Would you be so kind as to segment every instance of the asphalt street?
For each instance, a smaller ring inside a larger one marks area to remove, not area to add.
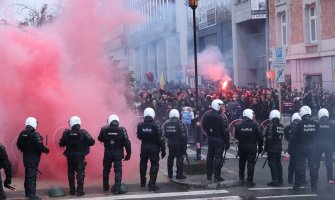
[[[284,185],[281,187],[268,187],[267,183],[271,181],[271,177],[269,168],[267,164],[262,168],[266,156],[259,158],[256,164],[254,181],[257,185],[253,188],[248,188],[245,186],[239,186],[214,189],[198,188],[194,188],[184,185],[179,185],[169,180],[166,175],[166,158],[160,161],[160,172],[158,176],[158,185],[161,189],[157,192],[148,192],[146,188],[141,188],[138,182],[139,177],[134,177],[134,180],[127,182],[129,192],[123,195],[113,195],[111,192],[102,192],[101,180],[96,180],[85,183],[85,189],[86,195],[82,197],[70,196],[59,197],[56,199],[94,199],[98,200],[117,199],[168,199],[211,200],[220,200],[229,199],[233,200],[244,199],[250,200],[257,199],[305,199],[309,200],[324,199],[334,199],[335,191],[335,185],[329,185],[326,181],[326,168],[322,167],[323,163],[319,172],[318,191],[312,192],[308,184],[305,188],[297,192],[292,190],[292,185],[287,183],[287,175],[288,159],[283,159],[282,163],[284,171]],[[223,167],[223,176],[227,179],[238,179],[238,160],[236,157],[235,147],[233,145],[226,155],[227,159]],[[16,180],[18,191],[16,192],[6,191],[9,199],[25,199],[23,189],[20,185],[20,180]],[[50,184],[40,181],[38,184],[38,194],[44,199],[53,199],[48,196],[48,191]],[[207,152],[207,146],[202,146],[202,154],[205,156]],[[189,148],[189,153],[196,153],[192,144]],[[66,183],[60,186],[62,186],[68,196],[68,189]]]

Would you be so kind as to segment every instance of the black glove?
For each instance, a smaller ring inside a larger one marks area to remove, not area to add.
[[[11,178],[6,178],[4,182],[4,185],[7,186],[11,184]]]
[[[126,161],[130,160],[131,154],[127,154],[124,159]]]
[[[230,147],[230,143],[226,143],[224,149],[225,147],[226,152]]]
[[[161,156],[162,160],[166,155],[166,152],[164,151],[161,152]]]
[[[258,154],[261,154],[263,152],[263,148],[261,147],[259,147],[258,150]]]
[[[50,150],[49,149],[48,147],[45,147],[45,151],[43,151],[47,154],[48,154]]]

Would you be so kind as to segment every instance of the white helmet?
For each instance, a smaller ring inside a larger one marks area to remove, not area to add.
[[[311,108],[308,106],[302,106],[300,109],[299,113],[302,118],[304,115],[311,115]]]
[[[114,114],[110,115],[107,121],[109,126],[113,121],[117,121],[117,123],[119,123],[119,119],[118,115]]]
[[[293,122],[293,121],[297,119],[301,120],[301,118],[298,112],[297,112],[293,114],[292,117],[291,121]]]
[[[69,121],[69,124],[71,128],[75,125],[81,125],[81,119],[77,116],[72,116]]]
[[[281,115],[279,111],[277,110],[273,110],[270,112],[269,119],[271,120],[275,118],[276,118],[280,119]]]
[[[169,118],[175,117],[179,118],[180,116],[179,111],[176,109],[172,109],[169,113]]]
[[[329,113],[327,109],[323,108],[318,111],[318,115],[319,119],[320,119],[325,116],[328,117],[329,117]]]
[[[218,99],[216,99],[212,101],[211,106],[214,110],[219,111],[220,111],[222,105],[224,104],[222,100]]]
[[[37,128],[38,123],[36,118],[32,117],[28,117],[25,122],[25,125],[28,126],[29,125],[35,129]]]
[[[254,116],[254,111],[251,109],[245,109],[243,112],[243,117],[247,117],[252,120]]]
[[[154,120],[155,116],[155,112],[153,108],[148,107],[148,109],[147,107],[144,111],[144,117],[149,116],[153,118]]]

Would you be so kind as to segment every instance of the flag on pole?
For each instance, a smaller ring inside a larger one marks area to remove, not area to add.
[[[160,89],[163,90],[164,90],[164,87],[166,83],[165,80],[163,73],[160,75],[160,82],[159,80],[160,85]]]

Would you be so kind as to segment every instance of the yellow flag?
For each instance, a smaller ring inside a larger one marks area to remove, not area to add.
[[[160,75],[160,89],[162,89],[163,90],[166,83],[165,80],[163,73]]]

